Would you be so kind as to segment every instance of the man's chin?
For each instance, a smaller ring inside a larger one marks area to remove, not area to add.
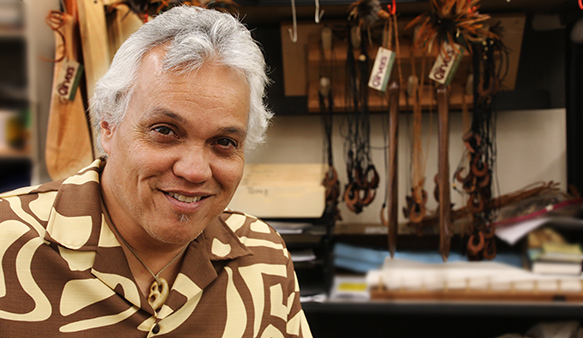
[[[188,244],[193,241],[197,238],[199,234],[193,235],[195,234],[176,233],[166,232],[153,237],[158,240],[158,241],[168,245],[184,245]]]
[[[188,223],[190,220],[190,219],[189,215],[185,214],[182,214],[178,215],[178,222],[184,224],[184,223]]]
[[[201,222],[196,222],[195,218],[191,215],[185,214],[176,214],[171,216],[174,221],[166,221],[162,227],[150,227],[147,231],[152,238],[162,243],[173,245],[181,245],[190,243],[200,235],[206,226],[201,227]]]

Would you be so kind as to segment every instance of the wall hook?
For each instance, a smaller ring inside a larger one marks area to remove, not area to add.
[[[396,1],[394,0],[392,0],[392,5],[390,4],[387,5],[388,12],[392,15],[395,15],[396,13]]]
[[[291,0],[292,8],[293,29],[288,29],[288,32],[290,36],[291,41],[295,43],[296,41],[297,43],[297,22],[296,13],[295,0]]]
[[[319,0],[315,0],[315,23],[319,23],[324,13],[324,10],[321,10],[320,12],[320,7]]]

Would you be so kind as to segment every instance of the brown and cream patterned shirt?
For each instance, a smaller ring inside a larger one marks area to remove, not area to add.
[[[299,300],[299,289],[290,256],[282,239],[270,226],[254,217],[236,212],[224,211],[221,225],[209,226],[187,249],[183,263],[165,304],[156,315],[135,283],[120,244],[106,223],[101,207],[99,175],[104,162],[98,161],[66,180],[20,189],[0,195],[0,337],[7,337],[147,337],[274,337],[312,337]]]

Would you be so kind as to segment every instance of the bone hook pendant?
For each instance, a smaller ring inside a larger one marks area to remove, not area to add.
[[[169,294],[169,287],[167,281],[163,278],[158,278],[159,281],[155,280],[152,284],[150,288],[150,292],[148,296],[148,303],[153,307],[154,311],[158,311],[162,306],[165,302]]]

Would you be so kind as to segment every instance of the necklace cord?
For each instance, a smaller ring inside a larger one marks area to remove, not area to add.
[[[184,246],[184,248],[169,262],[160,270],[155,275],[151,270],[139,256],[135,251],[129,244],[121,234],[117,228],[117,227],[113,222],[110,217],[104,202],[102,201],[102,209],[106,217],[106,221],[111,224],[115,232],[122,242],[136,258],[142,265],[152,276],[159,285],[161,283],[160,278],[160,274],[166,269],[174,263],[178,258],[182,256],[182,255],[188,247],[188,245]]]

